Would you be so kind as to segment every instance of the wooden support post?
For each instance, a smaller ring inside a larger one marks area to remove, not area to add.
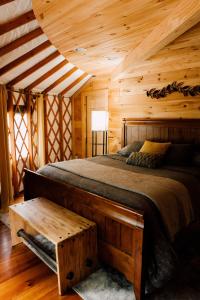
[[[63,145],[63,117],[62,102],[64,101],[64,97],[63,97],[59,95],[58,96],[59,105],[58,103],[59,115],[59,131],[60,135],[59,133],[60,139],[60,159],[61,161],[64,160]]]
[[[47,126],[47,99],[48,95],[44,95],[43,102],[44,100],[44,125],[45,141],[45,162],[48,163],[48,141]]]
[[[12,162],[12,182],[14,189],[14,193],[15,195],[18,191],[18,186],[17,173],[16,158],[15,143],[14,124],[14,113],[13,98],[12,91],[8,91],[8,112],[9,122],[10,138]]]
[[[31,117],[31,109],[32,95],[28,94],[26,96],[27,113],[27,120],[28,136],[28,146],[29,158],[29,162],[30,168],[32,171],[34,167],[33,160],[33,150],[32,145],[33,143],[32,138],[32,134]]]

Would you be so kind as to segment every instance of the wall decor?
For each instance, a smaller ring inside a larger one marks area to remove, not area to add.
[[[155,98],[157,99],[166,97],[166,96],[175,92],[177,92],[181,93],[185,96],[196,96],[200,95],[200,85],[192,86],[188,86],[190,85],[183,86],[184,82],[177,83],[179,82],[175,81],[173,83],[169,84],[161,89],[157,89],[155,88],[148,90],[146,90],[146,93],[147,97]]]

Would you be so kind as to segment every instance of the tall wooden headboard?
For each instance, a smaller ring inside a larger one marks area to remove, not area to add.
[[[124,146],[134,141],[142,141],[146,140],[161,141],[169,141],[179,143],[191,143],[200,144],[200,119],[140,119],[128,118],[123,120],[122,137],[122,141],[121,145]]]

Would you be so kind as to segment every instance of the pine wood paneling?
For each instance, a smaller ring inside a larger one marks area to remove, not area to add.
[[[130,50],[134,48],[164,19],[171,13],[181,0],[164,0],[160,1],[150,0],[131,0],[127,1],[115,0],[87,0],[87,10],[85,4],[85,0],[72,1],[65,6],[63,1],[55,0],[52,2],[42,2],[39,0],[33,0],[33,9],[40,25],[51,41],[63,55],[80,68],[89,73],[97,75],[110,74],[113,68],[117,66]],[[82,53],[74,50],[80,47],[86,50]]]
[[[151,33],[135,48],[132,48],[131,50],[122,62],[113,72],[112,77],[116,78],[120,76],[124,73],[126,74],[133,70],[136,65],[143,61],[147,60],[171,42],[175,40],[179,36],[198,23],[200,18],[200,2],[195,0],[191,1],[185,0],[180,0],[171,12],[158,26],[155,26]]]
[[[109,152],[116,152],[121,146],[121,127],[123,118],[175,118],[200,119],[200,97],[185,97],[178,93],[171,94],[165,98],[159,100],[148,98],[145,91],[146,89],[157,88],[161,88],[174,81],[184,82],[185,84],[194,85],[200,84],[200,50],[199,46],[200,36],[200,24],[197,24],[195,27],[181,36],[175,41],[166,47],[146,62],[136,67],[129,77],[114,82],[107,79],[97,78],[93,79],[87,87],[83,90],[82,94],[89,92],[95,95],[100,90],[106,88],[109,90]],[[77,134],[75,139],[78,140]]]

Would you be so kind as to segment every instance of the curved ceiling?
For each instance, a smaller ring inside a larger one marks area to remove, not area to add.
[[[91,76],[75,66],[65,58],[49,40],[41,28],[32,10],[32,0],[3,0],[0,4],[0,83],[6,84],[9,87],[25,89],[53,94],[57,94],[61,93],[68,97],[75,93]]]
[[[73,63],[88,73],[95,75],[104,75],[110,74],[115,67],[121,62],[130,50],[138,46],[145,38],[172,10],[179,1],[175,0],[131,0],[127,1],[123,0],[75,0],[71,1],[61,0],[33,0],[33,9],[37,19],[44,32],[55,47],[68,59]]]

